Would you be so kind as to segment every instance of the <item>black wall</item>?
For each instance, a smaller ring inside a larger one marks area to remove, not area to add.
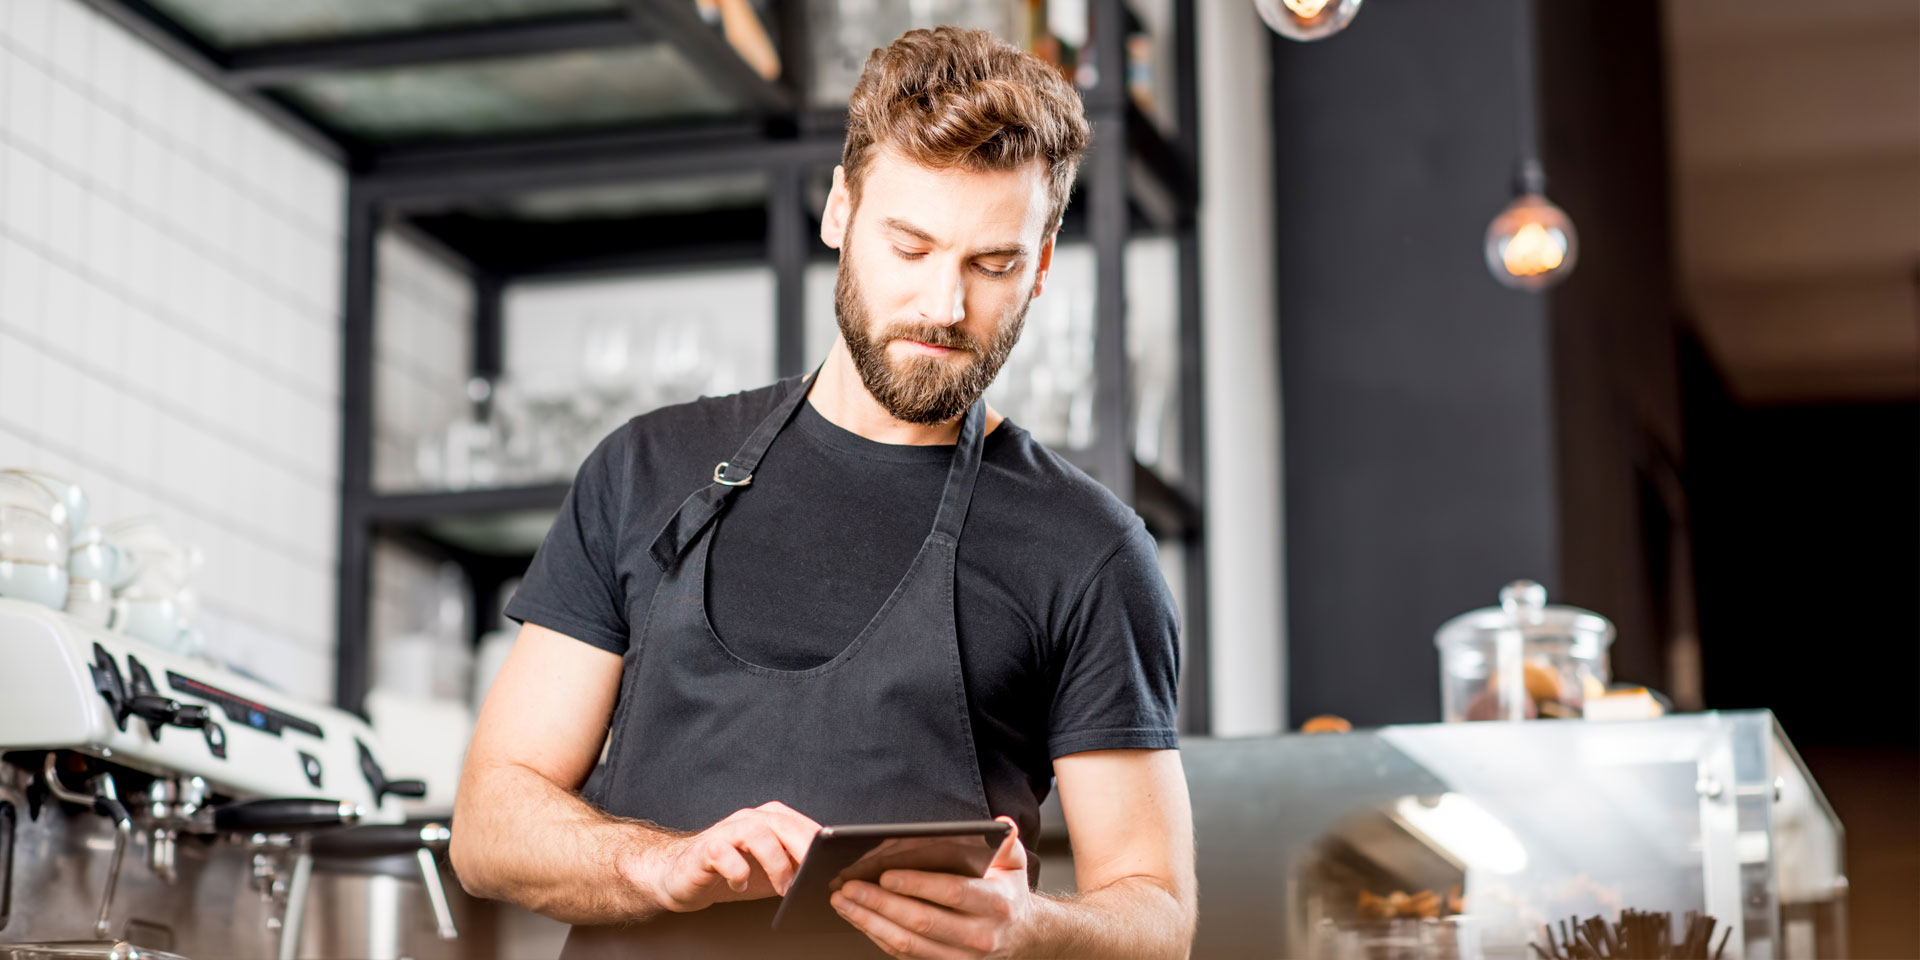
[[[1497,286],[1480,259],[1483,229],[1508,200],[1515,155],[1514,3],[1510,0],[1370,3],[1345,33],[1312,45],[1273,40],[1279,313],[1283,396],[1291,723],[1326,711],[1366,725],[1439,719],[1438,669],[1431,634],[1449,616],[1492,603],[1504,582],[1525,576],[1555,587],[1554,450],[1545,300]]]

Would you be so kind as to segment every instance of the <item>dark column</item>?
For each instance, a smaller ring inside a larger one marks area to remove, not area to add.
[[[373,335],[376,273],[377,205],[353,186],[348,189],[345,236],[342,357],[341,494],[337,620],[338,642],[335,704],[343,709],[360,714],[369,676],[368,646],[370,567],[372,544],[367,514],[371,495],[374,342]]]
[[[1582,248],[1577,269],[1548,297],[1557,431],[1559,575],[1555,599],[1599,611],[1620,631],[1611,657],[1615,676],[1670,690],[1688,704],[1690,692],[1669,686],[1667,652],[1676,635],[1692,636],[1691,551],[1685,546],[1686,506],[1680,475],[1683,448],[1670,244],[1661,5],[1655,0],[1536,0],[1543,141],[1549,196],[1566,210],[1579,230]]]
[[[1370,4],[1345,33],[1313,45],[1274,39],[1275,160],[1285,474],[1291,723],[1327,711],[1363,724],[1438,720],[1438,669],[1431,634],[1449,616],[1493,602],[1502,583],[1525,576],[1555,587],[1552,426],[1546,300],[1497,286],[1481,260],[1483,229],[1508,200],[1516,150],[1512,0]]]

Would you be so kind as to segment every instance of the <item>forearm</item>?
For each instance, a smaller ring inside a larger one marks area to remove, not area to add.
[[[1177,897],[1158,882],[1145,877],[1128,877],[1087,893],[1061,896],[1035,895],[1032,912],[1015,954],[1022,957],[1073,958],[1103,958],[1107,960],[1157,960],[1188,957],[1194,933],[1194,909],[1192,903]]]
[[[458,797],[450,856],[464,889],[475,896],[512,902],[562,922],[578,924],[609,923],[646,918],[662,910],[660,897],[642,882],[635,867],[662,843],[679,835],[653,825],[609,816],[529,768],[513,764],[501,764],[470,772]]]

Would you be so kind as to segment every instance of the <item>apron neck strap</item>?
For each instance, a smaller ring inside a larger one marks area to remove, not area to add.
[[[797,378],[775,408],[754,430],[736,453],[728,460],[716,465],[710,483],[696,490],[684,500],[651,544],[649,554],[662,571],[670,571],[698,534],[722,509],[735,492],[751,483],[754,470],[777,436],[798,412],[819,372],[818,367],[813,375]]]
[[[935,520],[934,531],[957,541],[966,518],[982,458],[984,442],[985,400],[981,397],[973,403],[962,417],[961,428]]]
[[[751,484],[754,470],[775,439],[798,412],[819,369],[814,375],[797,379],[788,392],[729,460],[716,465],[710,484],[696,490],[683,501],[650,545],[649,554],[661,571],[670,571],[703,529],[714,519],[737,490]],[[961,427],[933,530],[957,541],[966,518],[982,457],[985,413],[984,399],[977,399],[962,418]]]

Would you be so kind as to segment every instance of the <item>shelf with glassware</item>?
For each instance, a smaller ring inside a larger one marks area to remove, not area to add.
[[[524,138],[510,142],[390,148],[363,164],[350,183],[348,226],[338,702],[360,708],[370,677],[371,556],[379,539],[470,570],[476,609],[486,609],[540,540],[586,451],[627,417],[657,406],[758,385],[809,368],[832,339],[832,253],[815,239],[828,171],[839,158],[844,114],[808,108],[786,129],[728,127]],[[1166,132],[1167,117],[1193,117],[1189,83],[1179,83],[1156,115],[1141,89],[1095,86],[1082,92],[1097,135],[1069,213],[1048,294],[1034,302],[1023,341],[989,398],[1009,415],[1136,507],[1181,570],[1168,573],[1184,601],[1189,669],[1205,676],[1204,566],[1193,131]],[[379,356],[393,338],[381,299],[375,244],[383,233],[404,235],[470,284],[470,381],[437,390],[443,419],[401,438],[386,421],[399,396]],[[1182,80],[1191,78],[1192,4],[1168,3],[1172,60]],[[1125,52],[1089,50],[1089,75],[1129,76]],[[1190,718],[1206,716],[1204,684],[1184,695]]]
[[[649,275],[518,283],[503,291],[503,371],[474,381],[474,402],[405,442],[376,448],[376,495],[369,507],[371,518],[387,527],[410,527],[460,546],[530,555],[545,527],[530,522],[502,529],[495,515],[556,510],[574,470],[595,444],[628,417],[659,406],[755,386],[774,377],[773,336],[755,326],[772,313],[771,279],[765,268],[717,266]],[[1082,468],[1094,468],[1093,253],[1082,239],[1068,238],[1057,253],[1048,292],[1029,309],[1023,339],[988,397],[997,407]],[[1172,239],[1148,234],[1131,240],[1128,254],[1134,484],[1137,507],[1157,537],[1179,540],[1194,525],[1198,508],[1180,487],[1177,314]],[[811,262],[805,277],[806,357],[824,357],[837,331],[832,302],[833,260]]]

